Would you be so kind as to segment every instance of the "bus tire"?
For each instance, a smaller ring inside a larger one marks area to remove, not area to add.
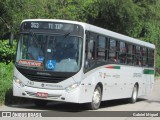
[[[35,99],[34,102],[35,105],[39,107],[43,107],[47,105],[48,101],[47,100],[43,100]]]
[[[102,90],[100,86],[98,85],[97,85],[93,93],[92,100],[92,102],[88,104],[89,109],[94,110],[98,109],[100,107],[102,96]]]
[[[137,101],[138,91],[138,85],[136,83],[133,88],[132,95],[130,99],[129,100],[130,103],[135,103]]]

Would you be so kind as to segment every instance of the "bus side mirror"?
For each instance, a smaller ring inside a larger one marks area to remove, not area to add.
[[[9,45],[12,46],[13,46],[14,35],[15,34],[11,32],[10,38],[9,41]]]

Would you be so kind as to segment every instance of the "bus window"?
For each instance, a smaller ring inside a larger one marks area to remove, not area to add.
[[[96,55],[95,52],[95,48],[96,50],[95,46],[95,42],[97,38],[97,34],[93,33],[90,32],[89,35],[89,39],[88,44],[91,44],[88,46],[90,49],[91,50],[87,52],[91,52],[89,53],[91,56],[91,58],[95,60]]]
[[[28,48],[29,45],[27,44],[29,44],[28,39],[29,41],[29,37],[26,35],[24,35],[22,39],[24,40],[22,41],[18,41],[22,43],[19,43],[23,45],[18,48],[20,48],[19,51],[21,51],[20,54],[17,55],[22,59],[29,59],[29,55],[27,53],[26,55]],[[27,47],[27,45],[28,45],[28,46]]]
[[[143,66],[147,66],[147,49],[144,47],[142,51],[142,64]]]
[[[134,52],[133,48],[134,50],[133,45],[129,44],[128,43],[127,50],[128,50],[127,53],[127,64],[132,65],[133,64],[134,56]]]
[[[85,64],[86,69],[89,69],[95,65],[95,56],[96,58],[95,53],[95,48],[96,50],[95,45],[95,41],[97,37],[97,35],[93,33],[89,32],[88,32],[87,36],[86,51],[86,60],[85,58],[86,64],[85,62],[86,66]]]
[[[109,62],[117,62],[116,49],[116,40],[110,39],[109,46]]]
[[[93,40],[90,40],[88,44],[88,59],[94,59],[94,44],[95,44]]]
[[[98,38],[98,42],[97,55],[98,60],[100,60],[104,61],[105,59],[105,54],[106,42],[106,38],[102,36],[99,36]]]
[[[136,53],[135,58],[136,65],[141,66],[142,64],[142,60],[140,59],[142,59],[141,55],[142,57],[141,48],[140,46],[136,46],[136,48],[135,53],[136,51],[135,55]]]
[[[140,47],[139,58],[139,66],[140,66],[144,65],[142,64],[143,60],[142,62],[143,54],[143,49],[144,48]]]
[[[122,63],[126,63],[126,53],[127,51],[125,42],[120,41],[119,46],[119,54],[118,58],[121,64]]]
[[[148,66],[150,67],[154,67],[154,50],[150,49],[148,49]]]

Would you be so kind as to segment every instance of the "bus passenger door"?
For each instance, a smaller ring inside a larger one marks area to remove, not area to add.
[[[143,74],[144,73],[146,79],[145,88],[145,93],[147,94],[151,93],[153,87],[154,79],[154,63],[155,55],[154,50],[150,49],[147,50],[148,54],[147,56],[146,54],[147,58],[148,58],[146,64],[147,62],[147,66],[150,68],[144,68]]]

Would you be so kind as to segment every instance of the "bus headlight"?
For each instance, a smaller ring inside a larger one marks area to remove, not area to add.
[[[14,81],[22,87],[24,87],[25,86],[22,81],[18,79],[18,78],[14,76]]]
[[[66,88],[66,91],[69,92],[70,92],[76,89],[79,85],[79,83],[75,83]]]

